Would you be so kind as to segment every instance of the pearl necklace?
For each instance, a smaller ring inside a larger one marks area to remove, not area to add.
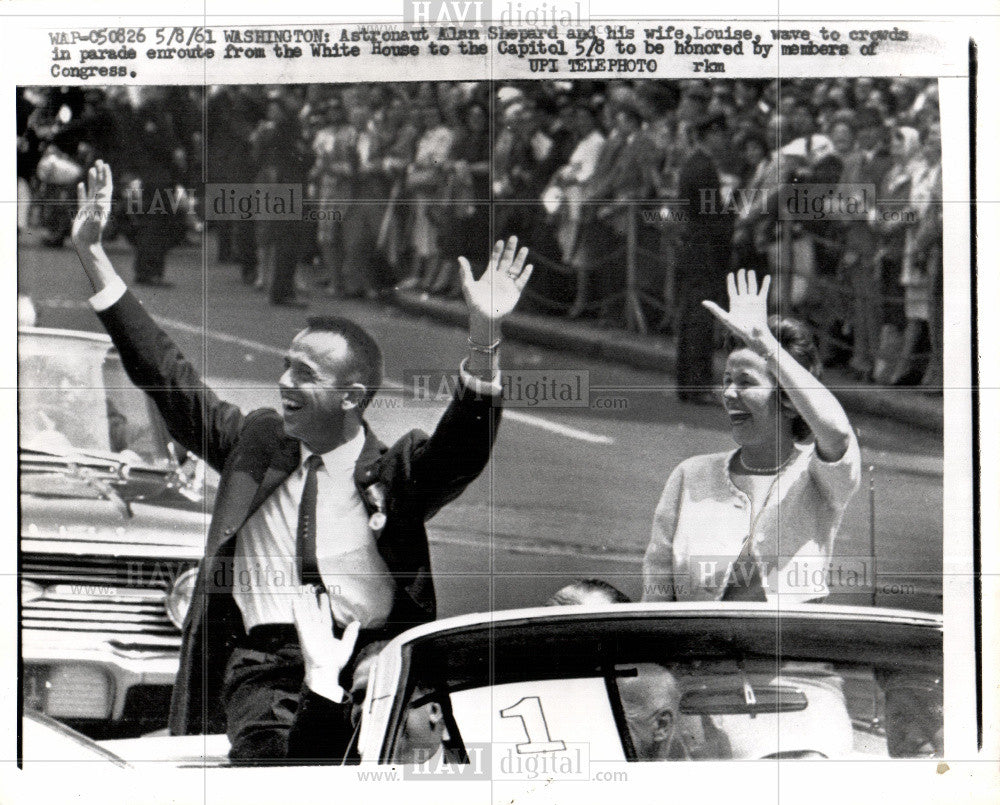
[[[746,472],[764,474],[773,474],[781,471],[792,461],[796,454],[794,448],[786,459],[777,466],[768,468],[752,466],[746,463],[741,449],[738,457],[739,463]]]

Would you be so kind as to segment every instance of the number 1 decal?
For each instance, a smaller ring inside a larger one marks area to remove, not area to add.
[[[522,726],[528,739],[528,743],[520,743],[516,745],[517,753],[524,754],[552,751],[563,751],[566,747],[564,741],[551,739],[542,709],[539,696],[522,697],[516,704],[499,711],[501,718],[521,718]]]

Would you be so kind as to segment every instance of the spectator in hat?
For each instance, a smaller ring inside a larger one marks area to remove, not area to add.
[[[843,160],[855,149],[856,125],[853,113],[845,110],[832,116],[829,131],[829,136],[833,146],[835,154]]]
[[[941,394],[943,379],[943,223],[940,124],[936,122],[929,124],[924,134],[923,156],[926,168],[915,177],[911,189],[910,206],[918,218],[908,231],[902,279],[907,319],[925,320],[930,350],[921,384],[927,393]],[[901,371],[897,380],[906,375]]]

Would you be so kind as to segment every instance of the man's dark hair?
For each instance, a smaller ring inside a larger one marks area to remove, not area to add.
[[[600,579],[589,578],[577,580],[563,587],[549,598],[545,605],[562,605],[578,603],[589,594],[596,594],[606,599],[609,604],[631,603],[631,599],[617,588],[609,583]]]
[[[367,391],[359,402],[359,410],[363,412],[379,390],[383,380],[384,366],[382,352],[376,341],[363,327],[348,319],[335,316],[322,315],[310,317],[307,321],[307,332],[328,332],[343,337],[347,344],[348,352],[339,382],[345,386],[355,383],[361,383]]]

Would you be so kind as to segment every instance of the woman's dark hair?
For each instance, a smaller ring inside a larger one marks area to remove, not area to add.
[[[822,365],[817,344],[810,327],[804,322],[796,318],[775,314],[768,317],[768,327],[786,352],[818,379],[822,374]],[[810,437],[811,431],[805,420],[797,414],[792,421],[792,435],[798,442]],[[727,334],[726,343],[726,350],[730,352],[743,347],[742,343],[733,336]],[[779,388],[782,400],[788,402],[785,392]]]
[[[819,378],[822,373],[822,364],[820,359],[818,346],[811,330],[807,324],[796,318],[776,314],[769,317],[768,326],[783,348],[815,377]],[[812,434],[805,420],[797,412],[792,421],[792,435],[798,441],[802,441]],[[781,393],[783,401],[787,401],[787,397],[782,389]]]

